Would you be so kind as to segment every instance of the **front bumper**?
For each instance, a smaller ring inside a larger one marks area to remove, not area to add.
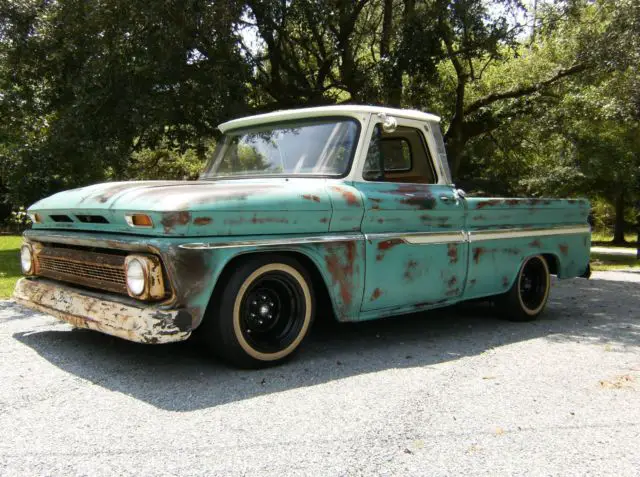
[[[150,344],[174,342],[187,339],[191,335],[192,321],[191,313],[185,309],[164,310],[156,306],[136,306],[137,304],[92,292],[78,289],[44,279],[22,278],[17,283],[12,297],[16,302],[29,308],[52,315],[77,327],[95,330],[131,341]]]

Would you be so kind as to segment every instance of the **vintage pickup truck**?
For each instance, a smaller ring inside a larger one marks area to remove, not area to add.
[[[551,273],[561,278],[588,276],[590,240],[589,203],[583,199],[495,198],[468,197],[452,184],[438,117],[419,111],[352,105],[288,110],[233,120],[220,125],[223,136],[197,181],[149,181],[104,183],[62,192],[39,201],[28,209],[34,225],[25,234],[20,258],[25,277],[17,283],[13,298],[22,305],[57,316],[73,325],[144,343],[164,343],[186,339],[193,333],[199,334],[217,355],[236,367],[257,367],[276,364],[291,356],[300,346],[318,314],[342,321],[358,321],[431,309],[470,299],[491,298],[501,313],[514,320],[530,320],[539,315],[548,301]]]

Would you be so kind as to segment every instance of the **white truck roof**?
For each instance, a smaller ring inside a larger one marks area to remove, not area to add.
[[[276,122],[304,118],[323,116],[343,115],[356,116],[363,114],[373,114],[384,113],[388,115],[421,121],[426,121],[439,122],[441,118],[435,115],[416,110],[364,105],[335,105],[333,106],[325,106],[284,110],[278,111],[235,119],[221,124],[217,127],[223,132],[232,129],[253,126],[270,122]]]

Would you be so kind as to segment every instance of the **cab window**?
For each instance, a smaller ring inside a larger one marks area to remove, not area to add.
[[[374,130],[367,153],[363,174],[364,179],[372,181],[418,183],[432,184],[437,182],[432,159],[426,146],[425,138],[419,129],[399,125],[393,132],[385,132],[378,123]]]

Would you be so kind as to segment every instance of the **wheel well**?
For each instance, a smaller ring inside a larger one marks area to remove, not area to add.
[[[555,255],[551,254],[542,254],[548,265],[550,274],[555,275],[557,275],[559,270],[559,263],[558,259]]]
[[[317,313],[315,319],[316,323],[325,320],[331,320],[336,321],[333,305],[325,282],[317,266],[308,256],[301,252],[281,251],[275,251],[271,252],[257,252],[241,254],[234,257],[226,264],[217,281],[213,291],[210,303],[215,303],[217,294],[221,293],[222,288],[235,268],[236,264],[256,256],[274,254],[274,255],[287,256],[296,259],[305,269],[309,273],[311,280],[311,284],[316,296],[316,303],[322,304],[317,306],[317,310],[322,310],[322,313]],[[331,314],[325,313],[328,307]],[[329,307],[321,305],[327,303],[330,305]]]

